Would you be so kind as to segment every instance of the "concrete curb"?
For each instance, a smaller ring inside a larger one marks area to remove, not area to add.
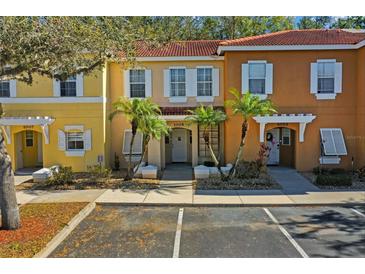
[[[58,246],[76,227],[79,223],[87,217],[94,209],[96,205],[95,201],[91,202],[82,209],[77,215],[73,217],[67,225],[49,242],[47,243],[46,247],[35,255],[34,254],[33,258],[47,258]]]
[[[172,207],[305,207],[316,206],[314,207],[323,206],[337,206],[348,207],[357,206],[361,205],[361,206],[365,205],[365,202],[361,203],[293,203],[271,204],[264,203],[250,204],[244,204],[226,203],[228,204],[220,203],[201,203],[197,204],[185,203],[144,203],[122,202],[96,202],[96,205],[105,206],[137,206],[144,207],[142,206],[161,207],[165,206]]]

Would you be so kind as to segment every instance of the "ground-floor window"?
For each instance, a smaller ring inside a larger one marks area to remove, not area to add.
[[[212,148],[216,156],[218,156],[219,152],[219,126],[215,126],[208,129],[209,137]],[[199,157],[210,157],[210,153],[208,147],[205,143],[203,133],[204,135],[204,131],[203,128],[199,127],[198,129],[199,139]]]
[[[67,146],[66,149],[69,150],[83,150],[84,148],[84,143],[83,132],[66,132],[66,142]]]

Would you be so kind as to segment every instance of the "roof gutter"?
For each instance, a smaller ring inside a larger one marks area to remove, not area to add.
[[[283,51],[306,50],[349,50],[358,49],[364,46],[365,46],[365,40],[362,41],[356,44],[331,45],[297,45],[263,46],[219,46],[217,51],[218,55],[222,55],[225,51]]]

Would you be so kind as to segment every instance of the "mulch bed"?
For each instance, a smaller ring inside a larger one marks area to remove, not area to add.
[[[263,179],[256,178],[250,179],[244,179],[234,178],[226,182],[222,181],[220,178],[212,177],[214,178],[203,179],[199,179],[193,182],[193,186],[195,190],[260,190],[277,189],[281,189],[281,185],[277,183],[270,177]]]
[[[135,178],[130,181],[124,181],[123,178],[124,174],[121,172],[113,172],[111,178],[103,178],[95,179],[91,178],[89,173],[86,172],[74,173],[74,179],[72,183],[68,183],[55,185],[47,182],[39,183],[34,183],[33,180],[26,182],[16,186],[16,191],[27,190],[71,190],[94,189],[154,189],[158,188],[160,184],[160,180],[156,179],[143,179]]]
[[[0,257],[9,258],[27,258],[32,257],[43,249],[46,245],[63,227],[67,225],[69,221],[85,207],[87,203],[47,203],[43,204],[29,204],[25,205],[20,208],[21,222],[22,225],[20,229],[14,230],[0,230]]]
[[[360,181],[355,174],[353,177],[352,184],[351,186],[334,186],[322,185],[316,184],[316,175],[312,172],[301,172],[302,175],[312,183],[321,189],[328,190],[355,190],[353,191],[360,190],[365,190],[365,181]]]

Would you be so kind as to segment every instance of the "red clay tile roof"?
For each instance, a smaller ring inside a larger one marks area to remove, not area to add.
[[[217,55],[217,51],[219,44],[222,40],[197,40],[195,41],[190,41],[172,42],[165,45],[161,47],[152,47],[147,45],[143,43],[138,43],[137,48],[137,57],[159,57],[182,56],[208,56]]]
[[[344,30],[337,29],[331,30],[322,30],[324,29],[317,30],[312,29],[308,30],[289,30],[255,36],[241,38],[239,39],[222,41],[219,46],[269,46],[292,45],[324,45],[347,44],[356,44],[365,39],[365,32],[352,32]]]

